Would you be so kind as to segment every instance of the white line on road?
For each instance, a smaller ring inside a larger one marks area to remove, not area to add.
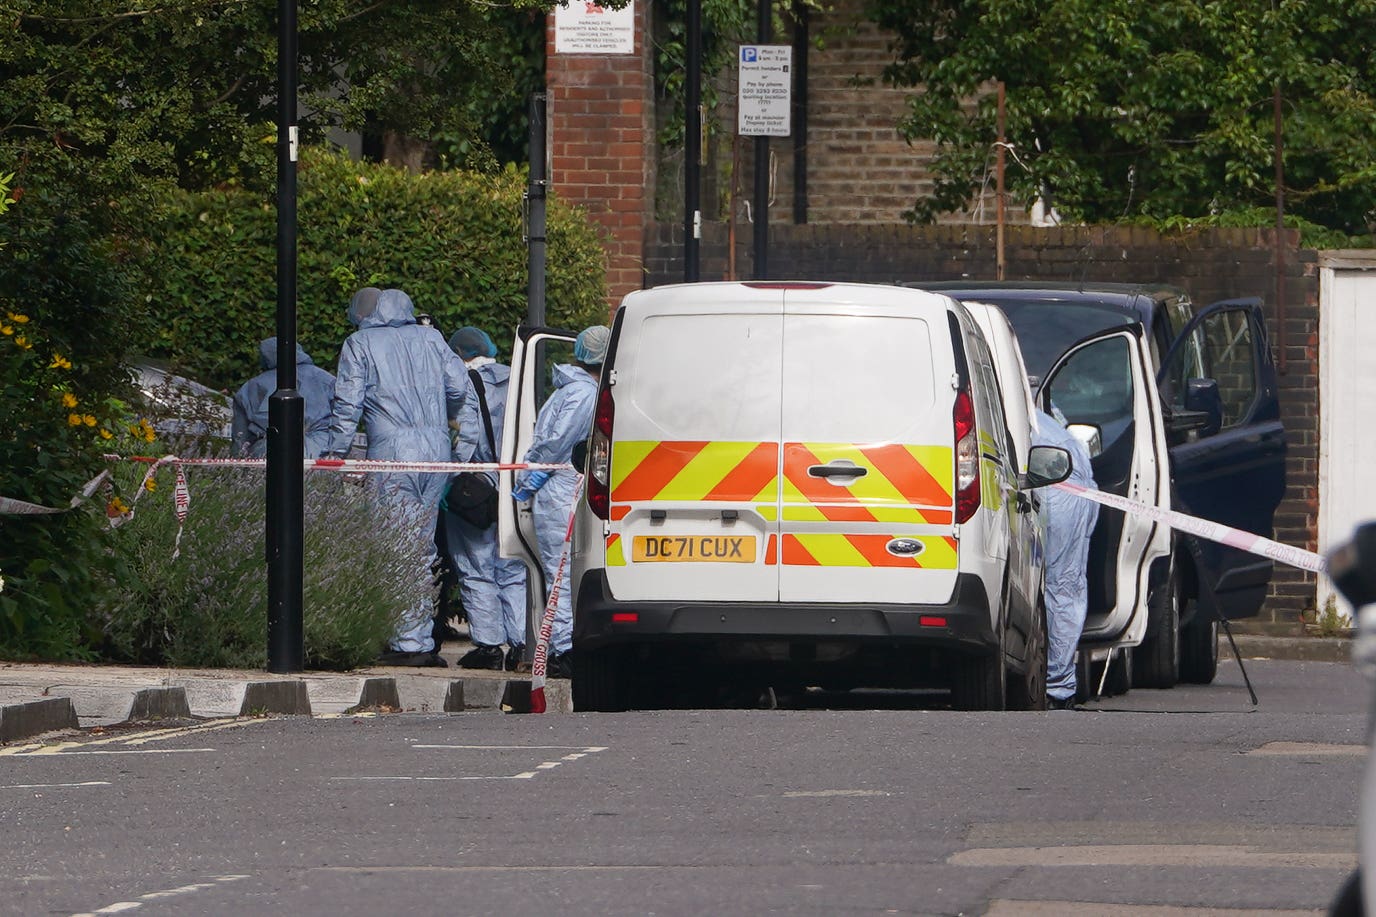
[[[105,781],[86,781],[88,782],[68,783],[34,784],[21,784],[0,786],[0,789],[26,789],[49,788],[83,787],[94,786],[110,786],[111,784]]]
[[[1097,917],[1110,912],[1119,917],[1323,917],[1325,912],[1321,910],[1220,908],[1197,906],[1132,905],[1117,903],[1032,900],[993,899],[984,917]]]
[[[438,744],[416,744],[409,747],[420,749],[448,749],[471,750],[578,750],[584,753],[590,753],[605,750],[605,748],[589,748],[581,746],[541,745],[460,745]]]
[[[119,913],[140,908],[143,902],[181,896],[216,887],[220,884],[250,878],[246,875],[227,875],[223,876],[210,877],[210,881],[191,884],[171,889],[152,892],[140,896],[136,899],[114,903],[93,911],[74,914],[72,917],[92,917],[99,914]]]
[[[976,848],[957,852],[947,859],[948,864],[962,866],[1026,867],[1081,867],[1104,866],[1296,868],[1350,870],[1355,864],[1355,853],[1300,851],[1269,851],[1247,846],[1162,844],[1158,845],[1098,845],[1047,847]]]
[[[110,749],[104,749],[88,751],[72,750],[61,752],[62,757],[77,755],[146,755],[184,753],[207,753],[216,751],[211,748],[193,748],[189,749],[130,749],[126,750]]]
[[[535,776],[533,772],[508,776],[504,775],[490,776],[469,775],[465,776],[420,776],[400,775],[362,776],[333,776],[328,779],[336,781],[448,781],[469,780],[501,780],[528,779]]]

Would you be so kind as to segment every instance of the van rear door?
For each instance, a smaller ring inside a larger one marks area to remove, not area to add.
[[[611,437],[609,518],[606,525],[606,577],[616,600],[777,601],[780,408],[783,296],[780,290],[732,284],[695,284],[630,294],[622,308],[616,356],[608,381],[614,412]]]
[[[782,499],[780,529],[779,599],[784,602],[825,602],[938,604],[950,600],[957,574],[957,544],[954,529],[953,379],[956,375],[944,296],[887,287],[800,286],[786,290],[784,302],[782,384]]]

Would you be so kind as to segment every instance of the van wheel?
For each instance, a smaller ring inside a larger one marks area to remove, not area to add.
[[[1178,572],[1172,560],[1171,573],[1166,588],[1158,590],[1148,606],[1148,631],[1142,644],[1134,650],[1132,686],[1142,688],[1168,689],[1174,687],[1179,678],[1181,648],[1179,623],[1182,600],[1182,587]]]
[[[604,649],[593,651],[579,651],[572,654],[572,669],[571,691],[575,711],[608,712],[626,711],[628,700],[626,686],[625,655],[615,649]]]
[[[1211,614],[1205,619],[1201,613],[1197,613],[1194,619],[1181,630],[1181,640],[1180,682],[1195,684],[1211,684],[1216,675],[1219,658],[1218,621]]]
[[[1023,672],[1008,681],[1007,710],[1045,710],[1047,705],[1047,645],[1044,605],[1039,602],[1037,610],[1033,617],[1031,632],[1028,637]]]

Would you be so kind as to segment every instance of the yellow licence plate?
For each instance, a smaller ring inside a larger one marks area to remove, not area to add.
[[[634,536],[632,544],[632,561],[636,563],[649,562],[688,562],[753,563],[756,558],[756,537],[752,535],[741,536],[731,535],[695,535],[691,536]]]

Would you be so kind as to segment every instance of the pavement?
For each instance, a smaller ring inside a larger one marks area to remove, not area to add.
[[[266,715],[334,716],[361,711],[444,713],[518,713],[530,711],[529,674],[459,669],[455,664],[469,644],[447,644],[440,654],[449,662],[449,668],[369,667],[347,672],[307,672],[296,675],[274,675],[264,671],[0,662],[0,745],[62,730],[148,721]],[[1347,663],[1352,641],[1342,637],[1284,636],[1234,632],[1243,659],[1279,659]],[[551,680],[546,685],[547,712],[572,712],[569,681]],[[1225,640],[1220,647],[1221,654],[1232,655]]]

